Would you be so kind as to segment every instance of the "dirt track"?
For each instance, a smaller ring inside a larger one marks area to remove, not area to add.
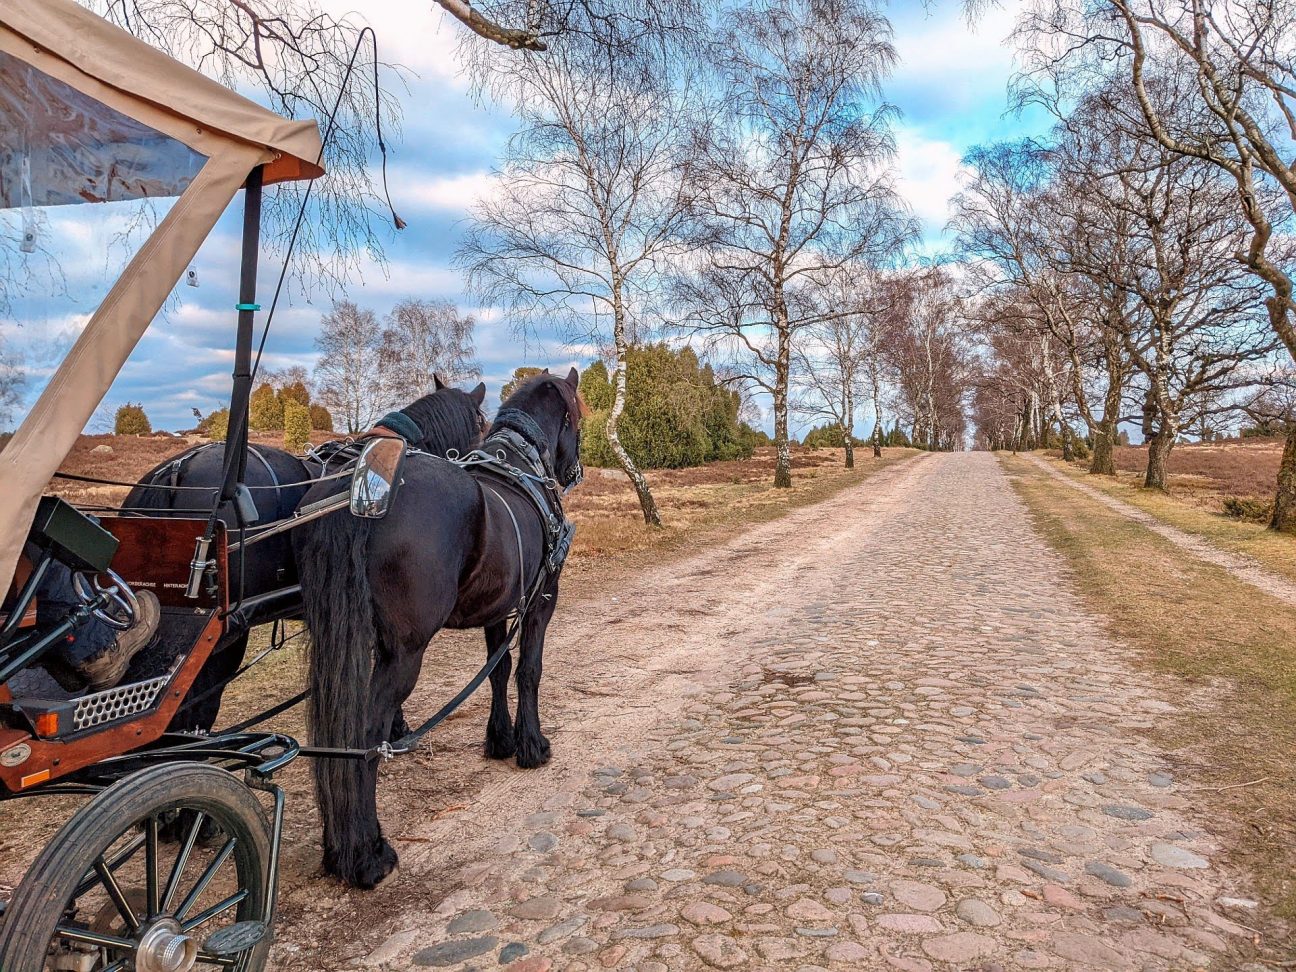
[[[363,955],[394,919],[389,908],[434,905],[453,883],[457,871],[499,840],[519,808],[540,808],[555,793],[581,787],[592,769],[638,748],[647,729],[670,722],[684,706],[722,679],[726,670],[749,659],[752,643],[792,615],[787,593],[831,576],[839,550],[860,540],[859,526],[902,500],[904,484],[916,474],[921,458],[881,472],[843,498],[803,509],[701,553],[629,578],[588,573],[581,581],[582,598],[562,600],[549,631],[541,696],[541,725],[553,744],[554,762],[530,772],[482,758],[480,751],[489,695],[482,690],[416,754],[388,764],[380,784],[381,818],[403,861],[398,873],[375,892],[348,896],[334,883],[309,877],[318,859],[317,827],[304,782],[296,779],[292,834],[287,839],[291,872],[280,937],[288,946],[277,953],[284,968],[335,968],[324,954]],[[430,711],[478,668],[485,652],[478,635],[446,632],[433,642],[419,687],[406,709],[412,713]],[[335,921],[346,921],[347,934],[318,934]]]

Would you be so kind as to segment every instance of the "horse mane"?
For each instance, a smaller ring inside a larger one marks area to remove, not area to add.
[[[558,390],[574,420],[578,421],[589,416],[592,412],[579,390],[573,391],[563,378],[549,373],[541,373],[530,378],[515,390],[501,406],[501,410],[511,408],[518,408],[519,404],[545,384],[551,384]]]
[[[448,388],[424,396],[400,410],[418,425],[424,437],[419,446],[436,455],[444,455],[450,450],[467,451],[475,446],[479,438],[478,409],[468,394],[458,389]]]

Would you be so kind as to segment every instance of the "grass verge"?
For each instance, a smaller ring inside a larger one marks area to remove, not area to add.
[[[1086,496],[1064,488],[1036,465],[1016,456],[1000,458],[1043,537],[1068,560],[1083,598],[1106,621],[1113,637],[1135,648],[1143,665],[1185,679],[1190,701],[1179,716],[1155,730],[1156,741],[1176,760],[1190,799],[1207,801],[1233,859],[1257,877],[1256,893],[1271,912],[1284,919],[1296,918],[1296,768],[1291,755],[1296,749],[1296,610],[1263,594],[1214,565],[1197,560],[1163,538]]]
[[[1229,552],[1248,556],[1264,567],[1296,583],[1296,537],[1271,531],[1261,524],[1239,521],[1201,507],[1174,495],[1147,489],[1126,480],[1087,474],[1083,468],[1037,454],[1054,468],[1068,476],[1100,490],[1137,508],[1176,528],[1205,540]]]

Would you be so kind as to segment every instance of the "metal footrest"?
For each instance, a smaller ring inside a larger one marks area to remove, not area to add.
[[[155,708],[184,658],[182,654],[167,673],[148,679],[118,686],[91,694],[64,699],[16,698],[11,705],[28,720],[36,736],[48,739],[68,736],[125,720]]]
[[[140,682],[115,687],[75,700],[70,731],[77,732],[133,715],[151,708],[171,678],[168,674]]]
[[[245,920],[220,929],[207,938],[203,945],[203,951],[217,957],[231,957],[236,956],[250,949],[261,941],[269,931],[269,924],[260,921]]]

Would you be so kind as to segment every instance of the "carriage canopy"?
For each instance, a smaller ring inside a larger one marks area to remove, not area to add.
[[[0,585],[8,586],[39,498],[130,354],[224,210],[254,167],[263,166],[264,183],[318,178],[320,141],[315,122],[285,120],[149,46],[70,0],[5,0],[0,6],[0,210],[178,197],[105,294],[0,457]]]

